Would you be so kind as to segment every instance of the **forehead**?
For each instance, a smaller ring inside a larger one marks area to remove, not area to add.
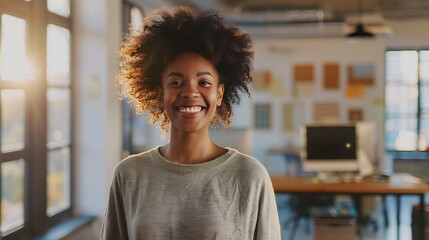
[[[163,75],[169,72],[174,71],[182,72],[183,71],[209,71],[213,73],[217,73],[216,69],[213,64],[202,56],[196,53],[192,52],[183,52],[174,57],[169,61],[164,69],[163,74]]]

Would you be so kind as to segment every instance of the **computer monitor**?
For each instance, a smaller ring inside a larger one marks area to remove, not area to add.
[[[306,124],[301,130],[301,156],[303,168],[306,171],[329,172],[359,172],[359,160],[357,133],[357,129],[355,124]]]

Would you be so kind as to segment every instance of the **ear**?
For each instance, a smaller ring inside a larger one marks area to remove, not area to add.
[[[219,107],[222,103],[223,96],[224,92],[224,84],[220,84],[217,91],[217,106]]]

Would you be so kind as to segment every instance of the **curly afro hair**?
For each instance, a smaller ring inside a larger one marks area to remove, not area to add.
[[[190,7],[180,6],[169,11],[162,8],[155,10],[153,15],[145,18],[143,28],[131,28],[122,44],[120,54],[120,68],[117,78],[120,89],[120,98],[128,98],[130,103],[134,105],[138,114],[148,113],[151,123],[159,123],[164,132],[168,131],[170,122],[165,112],[161,95],[162,87],[161,74],[168,62],[181,53],[186,52],[193,52],[202,56],[211,62],[218,72],[219,78],[225,89],[221,106],[217,108],[215,116],[211,122],[211,126],[216,126],[220,123],[224,126],[229,126],[232,118],[232,105],[240,102],[239,91],[245,93],[250,97],[248,85],[252,80],[251,74],[253,59],[252,42],[249,36],[234,26],[226,24],[216,11],[210,10],[199,11]]]

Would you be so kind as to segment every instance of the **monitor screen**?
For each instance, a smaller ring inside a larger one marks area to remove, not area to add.
[[[356,131],[354,126],[308,126],[306,130],[306,144],[307,160],[335,160],[356,159]]]
[[[357,135],[356,126],[353,124],[343,124],[329,125],[325,124],[323,125],[307,125],[303,128],[302,137],[302,147],[301,154],[304,170],[315,171],[358,171],[358,158]]]

